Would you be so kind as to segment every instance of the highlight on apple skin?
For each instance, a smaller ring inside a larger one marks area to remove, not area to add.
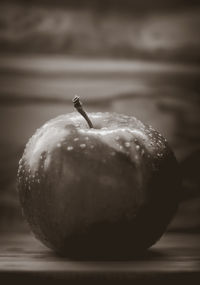
[[[178,164],[173,153],[164,137],[150,126],[144,124],[134,117],[113,113],[89,113],[88,116],[93,124],[89,127],[85,119],[78,112],[59,116],[49,121],[36,131],[27,144],[19,164],[18,177],[18,188],[20,201],[23,211],[32,231],[39,240],[59,254],[71,257],[114,257],[130,256],[140,253],[150,247],[161,237],[176,211],[179,202],[180,186],[180,177]]]

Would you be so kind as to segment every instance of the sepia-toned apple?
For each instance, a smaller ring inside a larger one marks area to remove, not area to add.
[[[161,237],[176,211],[179,199],[180,179],[178,164],[172,151],[164,137],[150,126],[144,124],[134,117],[113,113],[89,113],[88,115],[84,112],[78,97],[74,97],[74,105],[83,116],[77,112],[61,115],[49,121],[36,131],[27,144],[23,155],[19,163],[18,178],[18,186],[20,201],[25,216],[35,236],[45,244],[61,255],[76,257],[106,257],[131,256],[148,248],[152,245]]]

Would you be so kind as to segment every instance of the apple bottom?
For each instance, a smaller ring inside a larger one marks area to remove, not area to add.
[[[147,249],[155,243],[162,235],[171,219],[171,217],[176,210],[176,205],[169,210],[162,205],[158,206],[153,205],[151,206],[143,206],[137,214],[135,221],[127,221],[127,219],[115,222],[107,222],[95,223],[91,225],[83,232],[75,232],[64,239],[60,245],[57,244],[56,247],[48,243],[48,247],[52,248],[59,256],[66,256],[73,259],[89,259],[94,258],[101,259],[114,259],[131,258],[135,256],[143,255]]]

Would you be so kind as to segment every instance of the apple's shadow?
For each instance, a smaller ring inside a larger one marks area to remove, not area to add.
[[[130,261],[145,261],[158,260],[162,259],[166,257],[166,254],[163,252],[156,249],[149,249],[147,250],[139,253],[129,254],[123,254],[125,255],[119,254],[105,255],[99,256],[91,255],[77,256],[79,255],[73,256],[69,256],[56,253],[54,253],[56,257],[63,260],[72,261],[85,261],[96,262],[101,261],[99,262],[106,261],[104,262],[121,261],[125,261],[123,262]]]

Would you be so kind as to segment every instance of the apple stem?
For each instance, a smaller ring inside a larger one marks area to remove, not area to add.
[[[82,106],[82,103],[80,102],[80,98],[77,96],[76,95],[72,101],[74,105],[74,106],[79,113],[84,117],[88,124],[89,128],[93,128],[93,125],[89,118],[87,114],[84,110]]]

